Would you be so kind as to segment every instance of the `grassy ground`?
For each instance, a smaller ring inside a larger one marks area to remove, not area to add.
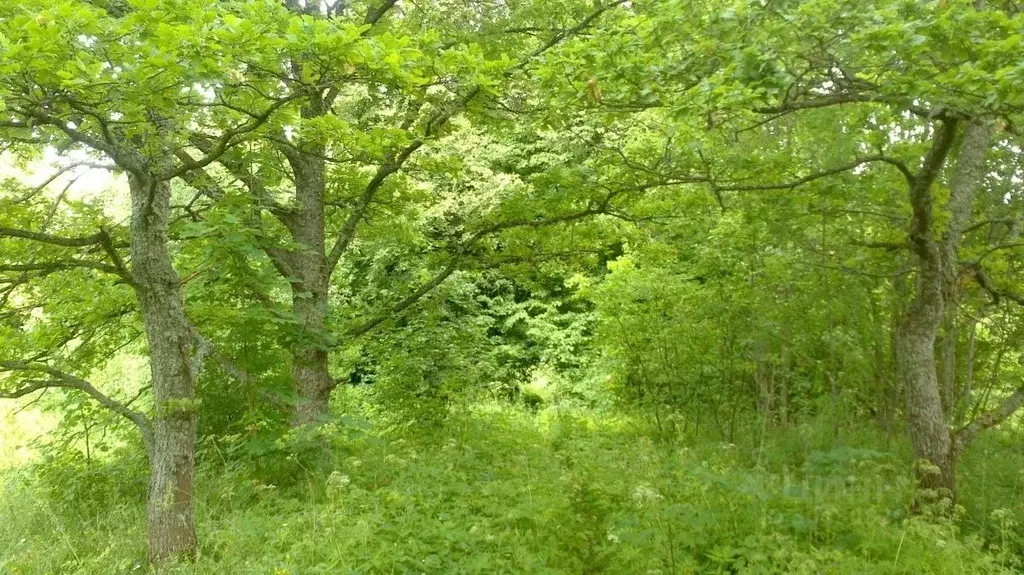
[[[656,443],[637,430],[646,426],[622,416],[550,409],[535,415],[514,409],[481,406],[467,411],[429,433],[358,432],[347,429],[324,430],[325,436],[291,438],[287,449],[243,456],[211,443],[204,447],[197,508],[202,550],[197,563],[176,567],[176,572],[221,574],[454,573],[1011,573],[1020,570],[1022,537],[1014,521],[1022,515],[1021,446],[1011,438],[993,435],[975,449],[964,465],[964,505],[956,520],[907,517],[912,485],[903,448],[868,430],[834,434],[830,426],[805,426],[771,434],[779,438],[762,446],[749,439],[732,444],[682,437]],[[103,461],[9,466],[3,474],[0,501],[0,573],[143,573],[145,465],[137,456],[113,455]]]

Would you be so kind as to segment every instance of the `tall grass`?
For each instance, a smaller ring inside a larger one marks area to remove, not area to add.
[[[1013,573],[1021,568],[1022,539],[1015,525],[1021,515],[1020,444],[1000,436],[989,437],[964,463],[964,509],[953,514],[913,517],[907,513],[913,487],[904,447],[867,428],[836,431],[828,421],[774,431],[764,443],[754,430],[727,444],[714,437],[675,436],[652,441],[637,418],[593,411],[546,409],[536,414],[485,404],[455,415],[442,427],[417,431],[326,429],[317,437],[291,437],[261,456],[244,456],[210,444],[204,451],[197,501],[202,553],[194,564],[176,566],[173,572],[214,574],[465,573]],[[144,466],[137,456],[119,452],[102,461],[25,465],[4,471],[0,510],[0,573],[144,573]]]

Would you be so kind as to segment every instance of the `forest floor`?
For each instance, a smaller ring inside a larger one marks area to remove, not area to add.
[[[624,415],[551,408],[532,413],[516,408],[477,404],[427,432],[368,430],[353,420],[309,436],[288,438],[286,450],[253,446],[232,453],[212,442],[204,447],[196,496],[201,555],[195,563],[174,568],[174,572],[219,574],[466,573],[1020,573],[1024,538],[1016,523],[1024,517],[1024,444],[1009,435],[990,434],[975,446],[962,468],[963,508],[938,517],[908,515],[912,483],[905,446],[871,429],[835,429],[825,422],[772,431],[770,443],[757,441],[753,431],[732,444],[701,436],[649,437],[650,424]],[[0,444],[6,469],[0,472],[0,573],[143,573],[145,463],[128,448],[69,466],[29,458],[21,438],[6,437]]]

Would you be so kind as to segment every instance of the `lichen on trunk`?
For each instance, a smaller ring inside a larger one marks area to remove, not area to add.
[[[910,201],[913,212],[908,240],[917,261],[916,289],[912,300],[900,319],[895,336],[895,351],[898,372],[906,393],[906,415],[908,430],[916,458],[919,484],[922,489],[939,497],[956,500],[956,470],[962,443],[949,427],[947,403],[953,395],[941,387],[936,351],[936,343],[942,323],[956,301],[956,285],[959,281],[959,249],[966,224],[970,217],[977,188],[980,184],[991,136],[991,128],[983,122],[968,122],[964,130],[950,187],[950,197],[943,209],[948,215],[948,222],[939,239],[935,223],[932,189],[954,145],[960,122],[946,118],[939,125],[921,171],[914,179],[910,188]]]
[[[195,367],[192,363],[191,336],[180,292],[180,281],[173,267],[167,244],[167,235],[170,195],[170,183],[136,173],[130,177],[132,204],[131,241],[132,271],[148,343],[154,402],[153,441],[148,506],[148,536],[150,561],[160,563],[175,557],[194,558],[197,548],[194,520],[193,490],[195,466],[196,419],[195,404]]]

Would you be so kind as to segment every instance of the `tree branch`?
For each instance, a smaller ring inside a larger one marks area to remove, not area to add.
[[[364,19],[363,23],[371,26],[375,24],[389,11],[397,4],[398,0],[384,0],[384,2],[379,6],[375,8],[371,8],[367,13]]]
[[[214,201],[221,199],[225,194],[223,189],[220,185],[212,176],[208,174],[204,168],[190,170],[185,172],[179,176],[183,181],[206,197]],[[179,150],[174,153],[182,163],[182,165],[193,164],[200,162],[194,158],[186,150]]]
[[[596,206],[577,212],[546,218],[512,220],[491,225],[479,230],[462,243],[444,268],[432,278],[389,309],[376,317],[345,332],[348,337],[355,337],[365,334],[411,306],[444,282],[457,268],[458,264],[472,246],[487,236],[502,231],[515,228],[538,228],[581,220],[591,216],[606,214],[613,199],[623,192],[619,191],[611,193]]]
[[[791,190],[814,181],[850,171],[862,165],[874,162],[882,162],[897,166],[897,161],[881,155],[876,155],[856,159],[850,163],[810,174],[792,181],[779,183],[742,185],[737,184],[724,185],[712,182],[712,189],[719,191],[759,191],[782,190]],[[910,172],[903,166],[902,171],[906,177]]]
[[[963,231],[964,235],[977,230],[987,225],[998,224],[1004,224],[1013,225],[1017,220],[1017,218],[1007,217],[1009,218],[995,218],[983,220],[966,227]]]
[[[1004,290],[1000,290],[994,286],[986,271],[979,261],[967,262],[965,265],[972,271],[975,278],[984,291],[990,294],[994,304],[998,304],[1003,297],[1015,302],[1019,305],[1024,306],[1024,296]]]
[[[906,105],[874,94],[854,93],[841,93],[800,100],[792,100],[784,101],[778,105],[755,108],[755,112],[761,114],[770,114],[779,117],[800,110],[817,109],[852,103],[873,103],[900,107],[920,117],[933,119],[945,117],[945,112],[941,110],[933,110],[917,105]]]
[[[222,371],[244,384],[251,385],[255,383],[255,378],[246,370],[239,366],[228,357],[216,349],[215,345],[201,334],[194,326],[190,326],[191,335],[196,343],[197,351],[194,363],[195,376],[198,377],[206,357],[212,357]],[[277,407],[284,409],[289,407],[282,399],[273,393],[261,387],[257,392]]]
[[[133,276],[120,255],[117,251],[112,239],[108,232],[102,228],[99,233],[100,243],[102,247],[112,261],[117,272],[122,278],[132,286],[136,285]]]
[[[41,124],[53,127],[60,131],[72,141],[104,153],[118,165],[127,170],[135,172],[140,168],[138,162],[129,157],[117,146],[112,143],[84,133],[70,127],[67,121],[38,110],[14,109],[14,113],[33,119]],[[14,122],[0,122],[0,127],[30,128],[29,124]]]
[[[890,251],[896,251],[910,248],[908,244],[904,242],[883,242],[861,241],[853,240],[855,241],[848,242],[852,245],[861,247],[882,249]]]
[[[912,214],[909,238],[916,254],[924,260],[932,259],[933,240],[931,238],[933,223],[931,186],[939,175],[955,139],[958,122],[954,120],[943,120],[934,138],[933,143],[924,160],[920,173],[914,177],[909,192]]]
[[[127,405],[108,396],[87,381],[44,364],[16,361],[0,361],[0,371],[9,372],[23,372],[34,373],[50,376],[48,380],[29,380],[28,386],[9,392],[0,392],[0,398],[19,398],[39,390],[53,387],[79,390],[85,393],[101,405],[134,423],[139,429],[148,454],[152,454],[153,444],[153,433],[151,423],[143,413],[130,409]]]
[[[331,277],[338,263],[353,241],[360,221],[364,218],[374,197],[386,179],[401,169],[406,160],[422,146],[427,138],[449,121],[457,112],[463,109],[483,91],[479,85],[472,88],[458,100],[439,111],[426,121],[422,135],[416,138],[396,154],[387,157],[367,186],[359,199],[355,208],[342,226],[327,258],[327,278]],[[589,27],[604,13],[620,5],[625,4],[627,0],[616,0],[600,7],[571,28],[562,30],[502,74],[506,78],[526,67],[529,63],[567,38],[576,34]]]
[[[86,260],[71,259],[60,261],[16,264],[4,264],[0,265],[0,272],[43,272],[47,274],[65,270],[80,268],[97,270],[116,275],[121,276],[121,271],[116,267],[106,264]],[[130,278],[124,278],[127,282]]]
[[[1020,387],[997,407],[983,413],[972,422],[955,433],[957,444],[961,449],[973,441],[980,432],[995,426],[1009,418],[1022,407],[1024,407],[1024,387]]]
[[[233,140],[238,137],[254,131],[264,125],[274,112],[290,102],[301,97],[302,93],[295,93],[277,100],[261,113],[253,116],[251,120],[224,132],[212,142],[209,150],[203,158],[184,161],[169,173],[161,175],[159,179],[168,180],[181,176],[186,173],[204,168],[215,161],[233,144]]]
[[[102,240],[103,233],[99,232],[90,236],[72,237],[65,237],[15,228],[0,227],[0,238],[16,238],[29,240],[64,247],[82,247],[102,244]]]
[[[1011,243],[999,244],[991,247],[981,254],[975,261],[979,263],[992,254],[998,251],[1017,248],[1024,247],[1024,242],[1013,242]]]

